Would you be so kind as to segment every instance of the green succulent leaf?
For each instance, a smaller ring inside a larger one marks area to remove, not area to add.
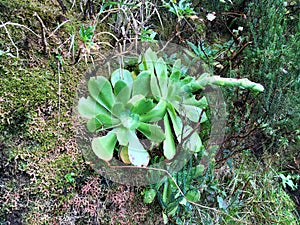
[[[88,119],[94,118],[97,115],[101,113],[102,114],[110,115],[110,112],[109,112],[102,106],[93,99],[92,98],[88,96],[87,98],[82,98],[79,100],[78,107],[78,111],[81,116]]]
[[[102,122],[100,121],[96,118],[94,118],[90,119],[87,123],[87,128],[89,132],[94,132],[99,129],[103,126]]]
[[[122,114],[121,117],[122,125],[128,129],[132,130],[136,129],[139,125],[140,123],[139,116],[137,114],[129,113],[129,116],[128,114],[124,114],[124,117]]]
[[[187,105],[191,105],[196,106],[202,108],[206,108],[208,107],[208,103],[206,98],[204,95],[200,100],[196,100],[194,95],[191,96],[187,97],[183,99],[182,103]]]
[[[223,86],[230,86],[234,87],[236,86],[241,88],[252,89],[253,91],[262,92],[264,91],[264,87],[262,85],[251,81],[246,78],[241,79],[231,78],[225,78],[218,76],[213,76],[211,77],[210,78],[210,83],[217,84]]]
[[[165,115],[167,106],[167,102],[165,100],[161,99],[157,105],[148,112],[147,113],[140,116],[140,121],[145,122],[156,122],[163,119],[164,115]]]
[[[132,112],[140,115],[144,114],[148,112],[152,109],[154,108],[155,104],[154,104],[152,99],[149,99],[143,98],[141,99],[137,102],[136,103],[131,109]]]
[[[103,77],[91,77],[88,83],[88,89],[91,96],[101,105],[109,111],[110,111],[115,101],[110,82],[105,78]]]
[[[173,104],[178,113],[184,118],[186,118],[190,120],[191,121],[196,123],[200,121],[201,123],[206,121],[207,119],[206,114],[202,112],[203,109],[193,105],[178,104],[177,102],[175,103],[174,101],[174,104]],[[202,113],[202,116],[201,121],[200,118],[201,113]]]
[[[158,58],[156,53],[150,48],[148,48],[145,53],[144,56],[144,58],[142,66],[143,70],[150,70],[152,74],[153,72],[154,74],[154,65],[156,61],[157,63]]]
[[[115,87],[119,86],[123,86],[122,88],[123,89],[119,90],[118,94],[114,95],[116,96],[115,98],[115,102],[120,102],[124,104],[125,105],[127,104],[130,98],[131,93],[131,89],[126,85],[124,86],[122,85],[123,81],[117,81]]]
[[[117,139],[120,145],[125,146],[129,145],[128,144],[128,140],[129,130],[126,128],[121,126],[117,128],[115,128],[116,136],[117,134]]]
[[[155,99],[159,100],[162,96],[161,89],[160,89],[157,76],[153,75],[151,75],[150,80],[150,84],[151,92]]]
[[[174,131],[178,141],[180,143],[181,143],[183,138],[184,140],[188,135],[189,137],[183,144],[184,147],[192,152],[198,152],[204,149],[204,147],[201,140],[199,135],[198,135],[197,131],[193,131],[192,127],[188,125],[184,125],[184,127],[181,119],[176,113],[168,108],[168,115],[170,116],[173,128]]]
[[[176,113],[174,110],[173,108],[173,110],[169,108],[166,110],[168,111],[168,115],[170,116],[173,128],[178,141],[180,141],[182,130],[182,122],[180,118]]]
[[[113,156],[113,152],[116,144],[117,138],[115,132],[111,131],[105,136],[93,139],[92,144],[92,148],[97,157],[105,161],[109,161],[111,160]]]
[[[168,118],[168,114],[165,114],[164,118],[164,122],[165,134],[166,137],[163,143],[163,147],[164,155],[168,160],[170,160],[175,156],[176,152],[176,148],[174,140],[172,133],[172,131],[170,123]]]
[[[173,73],[178,73],[179,72],[180,74],[182,66],[181,63],[181,59],[177,59],[174,63],[172,68],[172,72],[171,75],[171,77]]]
[[[114,104],[112,108],[112,114],[119,118],[122,116],[120,115],[129,114],[129,110],[127,110],[124,104],[120,102],[118,102]]]
[[[139,127],[137,129],[142,133],[150,140],[154,142],[160,143],[161,142],[165,139],[165,136],[162,130],[159,126],[153,124],[149,124],[141,122],[140,121]]]
[[[159,58],[155,65],[155,69],[156,75],[158,79],[158,82],[159,86],[162,96],[162,97],[166,98],[168,93],[168,75],[167,68],[166,64],[162,58]]]
[[[131,163],[129,159],[128,150],[128,146],[123,146],[120,151],[119,155],[121,159],[125,164],[129,164]]]
[[[190,135],[190,136],[183,144],[184,148],[192,152],[199,152],[204,149],[204,147],[200,138],[200,137],[196,130],[195,132],[189,125],[184,125],[183,132],[183,136],[182,134],[183,139],[184,139]],[[181,139],[180,141],[182,141]]]
[[[115,118],[111,115],[109,116],[105,114],[99,114],[94,118],[90,119],[87,124],[87,129],[91,132],[93,132],[99,129],[103,129],[108,128],[112,126],[116,125],[121,122],[120,121],[119,119]]]
[[[176,100],[180,101],[181,98],[179,96],[178,89],[177,85],[176,85],[169,80],[167,94],[166,100],[167,98],[170,102]]]
[[[144,96],[140,94],[136,95],[134,95],[128,102],[126,107],[129,109],[132,109],[137,103],[138,105],[138,102],[146,98],[144,97],[146,96]]]
[[[122,89],[126,87],[127,85],[124,81],[120,80],[116,82],[114,88],[114,95],[116,96],[120,95],[119,94],[122,90]]]
[[[132,94],[134,96],[140,94],[146,96],[148,96],[151,91],[150,88],[150,77],[151,73],[148,71],[142,71],[137,77],[134,81],[133,83]]]
[[[132,73],[131,75],[130,71],[123,69],[118,69],[114,71],[111,76],[111,82],[113,87],[115,87],[115,84],[120,80],[126,83],[127,85],[130,89],[132,88],[133,80]]]
[[[136,166],[147,166],[149,162],[150,158],[149,154],[148,153],[140,142],[135,133],[135,131],[130,131],[128,137],[128,151],[129,159],[132,164]]]

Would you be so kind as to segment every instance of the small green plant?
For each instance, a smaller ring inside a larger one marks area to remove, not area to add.
[[[79,32],[80,36],[80,40],[83,42],[84,46],[84,47],[89,54],[91,48],[96,48],[96,44],[93,41],[93,39],[95,28],[94,26],[88,26],[86,29],[83,24],[80,28]]]
[[[172,0],[168,2],[164,1],[163,2],[163,6],[165,7],[171,12],[177,16],[179,22],[180,21],[184,18],[184,17],[189,16],[195,15],[196,13],[193,8],[192,5],[192,3],[187,0],[180,0],[177,4],[177,1]]]
[[[173,177],[166,177],[166,178],[149,189],[144,191],[144,202],[148,204],[154,202],[152,201],[157,197],[163,209],[163,217],[166,224],[169,220],[168,218],[174,217],[182,208],[187,210],[192,208],[191,204],[187,201],[196,202],[200,201],[201,194],[198,188],[194,184],[195,179],[202,175],[204,171],[204,165],[199,165],[194,167],[189,167],[179,172],[172,174]],[[180,192],[179,188],[183,191],[184,197]]]
[[[71,172],[72,173],[68,173],[65,175],[65,179],[70,183],[74,183],[75,181],[75,177],[74,179],[75,173]]]
[[[156,42],[155,37],[157,34],[154,30],[145,28],[141,31],[140,39],[141,37],[141,41]]]
[[[94,27],[92,26],[88,26],[86,29],[83,24],[80,28],[79,35],[80,33],[80,39],[86,44],[90,42],[92,42],[92,40],[94,33]]]

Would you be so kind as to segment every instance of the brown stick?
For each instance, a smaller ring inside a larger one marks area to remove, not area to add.
[[[37,17],[37,18],[39,21],[41,25],[42,34],[43,50],[44,53],[47,57],[48,53],[47,47],[48,43],[47,45],[46,32],[47,28],[45,26],[42,19],[40,17],[35,11],[33,15],[33,16]]]

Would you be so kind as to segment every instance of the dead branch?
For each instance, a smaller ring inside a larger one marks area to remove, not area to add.
[[[43,50],[44,54],[47,56],[48,54],[47,45],[46,32],[47,29],[43,22],[43,21],[40,17],[35,11],[33,15],[33,16],[37,17],[37,18],[39,21],[41,25],[42,34]]]

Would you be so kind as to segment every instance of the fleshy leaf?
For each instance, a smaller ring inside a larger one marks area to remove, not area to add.
[[[156,122],[163,119],[164,115],[165,115],[167,106],[167,102],[165,100],[161,99],[157,105],[148,112],[147,113],[140,116],[140,121],[145,122]]]
[[[168,114],[165,114],[164,119],[164,123],[165,133],[166,137],[163,143],[163,147],[164,155],[168,160],[170,160],[174,157],[176,153],[176,149],[174,139],[172,133],[171,126],[170,128],[170,123],[168,118]]]
[[[127,128],[131,130],[135,130],[139,125],[140,123],[139,116],[137,114],[131,113],[129,114],[124,114],[124,116],[121,115],[121,117],[122,125]]]
[[[87,124],[87,129],[91,132],[97,131],[96,130],[101,128],[101,129],[110,127],[115,125],[121,122],[119,120],[111,115],[102,114],[98,114],[95,118],[90,119]]]
[[[189,138],[188,138],[184,141],[183,145],[185,149],[190,151],[193,152],[197,152],[201,151],[204,147],[201,140],[199,134],[198,136],[197,130],[195,131],[193,131],[192,127],[191,127],[188,125],[184,125],[183,134],[182,136],[184,140],[188,135],[190,135]],[[182,141],[181,139],[180,142]]]
[[[157,60],[158,59],[156,53],[150,48],[148,48],[145,53],[144,55],[143,66],[147,68],[144,69],[149,70],[151,71],[152,74],[154,71],[154,64]]]
[[[201,123],[207,120],[206,115],[203,111],[202,116],[201,120],[200,120],[200,116],[203,109],[200,108],[192,105],[187,105],[183,104],[181,105],[175,103],[173,104],[179,114],[184,118],[186,118],[190,120],[191,121],[196,123],[200,121]]]
[[[113,87],[115,87],[115,84],[120,80],[126,83],[129,88],[131,89],[133,82],[132,74],[127,70],[122,69],[118,69],[114,71],[111,76],[111,82]]]
[[[78,111],[81,116],[85,118],[90,119],[101,113],[104,114],[110,115],[110,112],[109,112],[92,98],[88,96],[87,98],[82,98],[79,100],[78,107]]]
[[[106,136],[100,137],[93,139],[92,144],[92,148],[95,154],[101,159],[105,161],[109,161],[111,160],[113,156],[113,152],[116,144],[117,139],[116,134],[112,131],[110,131]]]
[[[90,119],[87,123],[87,128],[89,132],[94,132],[98,129],[100,129],[103,125],[101,121],[100,122],[97,118],[94,118]]]
[[[150,84],[151,92],[154,97],[154,98],[159,99],[162,97],[161,91],[158,83],[158,80],[157,75],[156,77],[153,73],[150,78]]]
[[[168,89],[168,80],[167,67],[163,59],[161,58],[159,58],[155,65],[156,77],[157,75],[159,86],[162,96],[166,98],[167,97]]]
[[[124,104],[120,102],[116,103],[115,103],[112,108],[112,114],[119,118],[120,118],[122,114],[126,113],[126,109]]]
[[[155,106],[152,99],[148,99],[144,98],[143,99],[139,99],[141,100],[137,102],[131,109],[132,112],[140,115],[144,114],[150,111]]]
[[[120,80],[116,82],[114,88],[114,95],[116,96],[121,92],[123,88],[127,86],[127,85],[124,81]]]
[[[127,104],[130,98],[131,92],[131,90],[128,85],[124,86],[123,87],[119,92],[116,96],[115,100],[116,102],[120,102],[124,104],[125,105]],[[117,87],[119,83],[120,85],[120,82],[124,82],[122,81],[118,81],[115,86],[116,87]]]
[[[111,85],[107,79],[103,77],[91,77],[88,83],[88,89],[91,96],[100,104],[108,110],[110,111],[114,102],[114,98]]]
[[[189,105],[193,105],[201,108],[205,108],[209,105],[208,104],[206,97],[204,95],[200,100],[196,100],[194,95],[183,99],[183,104]]]
[[[161,142],[165,139],[165,136],[162,130],[159,126],[151,124],[147,124],[147,123],[140,122],[138,129],[141,132],[150,140],[154,142],[160,143]]]
[[[204,147],[200,138],[197,132],[198,131],[193,131],[192,127],[188,125],[184,125],[184,128],[181,119],[175,112],[172,112],[172,110],[168,109],[168,113],[171,119],[172,125],[178,141],[180,143],[181,143],[183,138],[184,140],[189,134],[190,136],[183,144],[186,149],[193,152],[197,152],[201,151]],[[183,135],[182,133],[183,131]]]
[[[127,146],[123,146],[120,151],[119,156],[121,159],[125,164],[129,164],[131,163],[129,159],[128,151],[128,147]]]
[[[150,158],[149,154],[148,153],[140,142],[135,133],[135,131],[131,131],[129,134],[128,139],[129,144],[128,145],[128,153],[130,161],[133,165],[138,166],[147,166],[149,162]]]
[[[168,108],[168,113],[171,119],[172,125],[176,136],[178,141],[180,141],[182,130],[182,122],[180,118],[175,112]]]
[[[132,96],[134,96],[140,94],[145,95],[143,96],[148,96],[151,90],[150,89],[150,77],[151,73],[148,71],[142,71],[137,77],[134,81],[133,84]]]
[[[172,72],[170,77],[172,77],[172,75],[179,72],[180,74],[181,68],[181,61],[182,60],[178,59],[174,62],[172,69]],[[177,76],[178,75],[174,76],[177,77]],[[174,80],[177,81],[179,80]]]
[[[120,126],[121,127],[116,128],[116,131],[117,139],[120,145],[125,146],[129,145],[128,144],[128,129],[124,127]]]

